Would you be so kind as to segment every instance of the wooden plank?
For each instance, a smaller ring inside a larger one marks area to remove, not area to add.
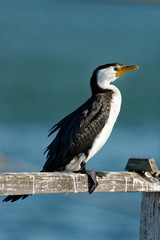
[[[140,240],[159,240],[160,238],[160,201],[159,203],[160,197],[160,193],[143,193],[142,199],[141,210],[141,214],[140,233]]]
[[[143,193],[141,207],[141,213],[140,234],[140,240],[159,240],[160,238],[160,205],[159,201],[160,197],[160,193],[154,191],[150,192],[149,190]],[[126,170],[138,172],[142,174],[142,173],[151,181],[153,185],[155,180],[159,181],[159,175],[158,168],[154,159],[152,158],[144,159],[146,158],[130,158],[126,166]],[[154,179],[153,177],[154,174]]]
[[[91,182],[88,182],[88,178],[85,174],[69,173],[29,173],[0,173],[0,195],[10,195],[33,194],[58,193],[77,193],[88,192],[88,185]],[[147,173],[147,176],[143,175],[133,172],[104,172],[107,174],[103,178],[97,177],[99,184],[95,191],[96,192],[160,192],[160,184],[159,179],[153,178],[151,174]]]
[[[131,171],[144,172],[144,171],[151,172],[157,172],[158,170],[158,168],[154,159],[152,158],[130,158],[128,161],[127,165],[126,166],[125,170]]]

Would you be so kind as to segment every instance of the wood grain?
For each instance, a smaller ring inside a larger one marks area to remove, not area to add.
[[[21,173],[0,173],[0,195],[15,195],[15,194],[19,195],[24,194],[36,194],[59,193],[83,193],[88,192],[88,184],[90,184],[88,178],[85,174],[69,173],[50,173],[25,172]],[[102,178],[98,177],[97,178],[99,184],[95,191],[96,192],[160,192],[160,184],[159,180],[155,178],[149,173],[142,175],[138,173],[132,172],[105,172],[106,175]]]
[[[159,240],[160,238],[160,201],[159,203],[160,197],[160,193],[143,193],[142,199],[141,210],[141,215],[140,234],[140,240]]]

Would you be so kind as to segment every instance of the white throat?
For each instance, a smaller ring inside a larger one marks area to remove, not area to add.
[[[105,89],[109,89],[110,87],[110,83],[115,81],[118,78],[115,76],[116,70],[115,72],[114,67],[111,66],[111,67],[99,70],[97,73],[97,83],[100,88]]]

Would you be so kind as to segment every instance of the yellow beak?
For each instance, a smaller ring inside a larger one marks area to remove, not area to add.
[[[127,66],[117,71],[118,72],[114,75],[117,77],[118,77],[123,74],[129,71],[134,70],[140,67],[136,66],[138,65],[134,65],[132,66]]]

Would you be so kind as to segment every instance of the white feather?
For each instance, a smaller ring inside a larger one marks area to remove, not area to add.
[[[81,167],[80,166],[81,162],[86,160],[86,157],[84,153],[82,153],[77,157],[73,158],[73,159],[70,163],[65,166],[65,170],[70,171],[78,171]]]
[[[97,83],[100,88],[104,89],[108,89],[108,87],[109,83],[114,81],[118,78],[115,75],[116,71],[115,71],[113,66],[103,69],[99,70],[97,73]]]
[[[93,143],[91,150],[90,150],[88,158],[85,160],[87,161],[95,155],[101,148],[105,143],[109,137],[112,131],[114,125],[119,114],[121,105],[121,94],[119,90],[115,86],[111,85],[110,88],[111,89],[112,87],[112,91],[114,88],[114,92],[111,104],[111,108],[109,117],[104,127],[99,135],[98,135]]]

